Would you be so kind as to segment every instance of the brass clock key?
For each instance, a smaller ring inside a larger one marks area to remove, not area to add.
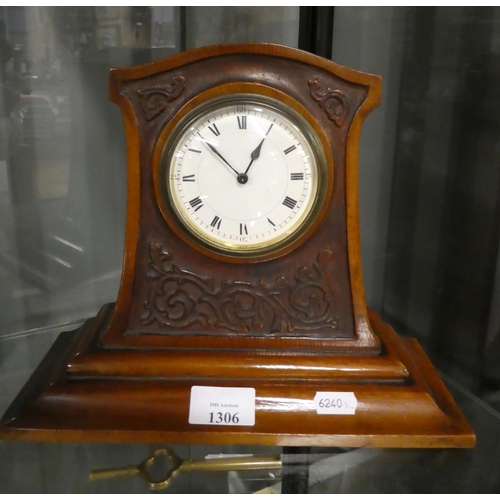
[[[282,469],[281,455],[255,456],[243,456],[222,458],[191,460],[183,460],[171,448],[162,448],[154,451],[144,460],[137,465],[115,468],[94,470],[90,472],[90,479],[95,480],[106,479],[123,476],[129,476],[140,475],[146,482],[151,490],[161,490],[167,488],[170,484],[172,479],[180,472],[205,471],[205,472],[226,471],[255,470],[263,470]],[[157,480],[152,476],[151,471],[155,461],[165,455],[169,460],[169,465],[163,477]]]

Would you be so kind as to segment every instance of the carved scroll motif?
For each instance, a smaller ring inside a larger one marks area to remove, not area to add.
[[[335,123],[338,127],[342,127],[348,108],[348,99],[346,95],[339,90],[328,87],[323,93],[321,90],[322,86],[319,84],[318,79],[308,81],[310,93],[311,97],[319,104],[322,109],[324,109],[329,119]]]
[[[170,84],[161,85],[145,89],[139,89],[137,93],[141,100],[143,109],[147,120],[150,121],[161,113],[169,103],[181,95],[186,85],[186,79],[181,76],[175,76],[172,79]]]
[[[211,327],[220,328],[239,333],[272,333],[329,329],[334,330],[338,328],[338,318],[336,314],[336,298],[329,267],[334,255],[328,250],[322,250],[311,268],[303,267],[298,270],[292,283],[287,282],[286,278],[280,277],[268,285],[263,280],[253,283],[234,281],[222,281],[219,286],[213,278],[204,277],[179,267],[172,262],[172,254],[162,250],[160,245],[153,242],[150,246],[150,254],[149,271],[146,276],[150,286],[147,300],[143,303],[146,310],[140,321],[145,325],[156,323],[170,327],[185,329],[194,327],[207,329]]]

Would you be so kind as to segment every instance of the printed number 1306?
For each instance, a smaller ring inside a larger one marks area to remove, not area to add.
[[[238,412],[234,413],[226,412],[225,413],[221,412],[210,412],[210,418],[209,423],[218,424],[235,424],[239,423]]]

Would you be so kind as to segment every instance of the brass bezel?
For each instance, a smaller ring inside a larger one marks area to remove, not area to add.
[[[156,187],[160,200],[160,208],[170,226],[175,232],[204,253],[217,259],[233,262],[256,262],[268,260],[284,255],[298,246],[310,236],[322,217],[325,205],[329,201],[333,182],[331,178],[333,172],[329,168],[324,146],[318,134],[318,128],[313,126],[313,118],[309,116],[309,112],[293,99],[294,108],[287,101],[293,100],[288,96],[272,89],[272,97],[266,93],[238,91],[213,97],[203,101],[186,112],[177,122],[166,140],[159,156],[156,179]],[[308,142],[316,164],[317,180],[308,211],[304,213],[295,229],[272,242],[265,242],[250,246],[232,247],[211,239],[187,218],[178,207],[170,185],[170,171],[176,144],[187,129],[202,116],[222,107],[236,104],[237,103],[253,104],[265,106],[286,117],[300,132]],[[300,113],[296,111],[294,107],[300,108]]]

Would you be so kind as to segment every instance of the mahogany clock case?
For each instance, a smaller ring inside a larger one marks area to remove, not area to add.
[[[417,342],[402,338],[366,308],[360,264],[357,180],[357,157],[362,121],[380,101],[381,77],[356,71],[293,48],[264,44],[208,46],[142,66],[110,70],[110,96],[123,112],[127,142],[128,166],[127,218],[124,263],[117,302],[106,306],[77,331],[62,334],[1,420],[0,436],[5,439],[185,443],[405,447],[471,447],[475,436]],[[253,255],[229,255],[199,243],[175,217],[161,191],[161,163],[170,135],[180,121],[199,106],[227,94],[251,94],[279,100],[305,118],[320,140],[325,172],[322,196],[310,224],[289,244]],[[254,387],[256,391],[255,425],[244,427],[188,424],[191,386]],[[313,401],[316,391],[353,391],[359,403],[354,415],[317,415]]]

